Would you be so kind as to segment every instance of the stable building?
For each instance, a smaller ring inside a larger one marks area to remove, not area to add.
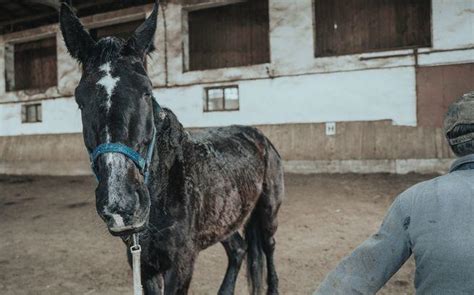
[[[156,51],[147,57],[147,70],[154,87],[154,94],[159,103],[173,110],[185,127],[190,129],[237,124],[256,125],[270,138],[282,155],[287,172],[311,173],[316,172],[387,172],[396,173],[445,171],[453,156],[447,145],[441,128],[444,114],[451,102],[464,93],[474,90],[474,0],[369,1],[365,0],[168,0],[161,3],[155,43]],[[74,100],[74,90],[81,76],[79,65],[68,55],[57,23],[59,0],[32,0],[30,5],[13,2],[2,4],[0,17],[0,174],[91,175],[87,154],[82,142],[80,112]],[[94,38],[112,35],[127,38],[152,10],[152,1],[85,1],[73,1],[73,6]]]

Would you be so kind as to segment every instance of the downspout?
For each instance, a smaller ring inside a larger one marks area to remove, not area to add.
[[[161,6],[160,4],[160,6],[162,13],[163,20],[164,36],[164,48],[165,74],[165,87],[169,87],[169,79],[168,60],[168,34],[167,30],[166,11],[167,1],[163,1]]]

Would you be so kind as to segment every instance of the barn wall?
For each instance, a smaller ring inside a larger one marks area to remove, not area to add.
[[[87,175],[91,174],[90,167],[86,151],[83,145],[82,135],[75,132],[75,134],[53,134],[18,136],[6,136],[0,137],[0,174],[53,175]]]
[[[21,116],[17,116],[21,111],[21,104],[17,103],[0,105],[0,119],[1,117],[0,132],[1,136],[27,135],[34,134],[53,134],[76,133],[82,131],[80,112],[73,98],[69,97],[67,98],[60,98],[52,100],[46,100],[42,101],[43,122],[39,123],[21,123]]]
[[[285,167],[288,172],[309,173],[379,172],[398,173],[419,172],[423,173],[444,172],[451,162],[452,155],[439,128],[422,128],[392,125],[390,121],[372,121],[368,122],[342,122],[336,124],[337,132],[336,136],[325,136],[325,124],[316,123],[257,125],[270,139],[279,151],[285,162]],[[17,174],[73,175],[91,175],[87,155],[80,132],[70,134],[60,134],[9,136],[0,137],[0,173]]]
[[[183,6],[171,0],[160,12],[157,34],[155,40],[156,52],[147,60],[149,73],[159,102],[175,111],[185,126],[190,128],[236,124],[259,125],[281,150],[289,171],[312,172],[383,171],[387,172],[434,171],[446,169],[451,156],[444,142],[438,123],[430,124],[429,109],[421,109],[430,102],[425,98],[420,105],[417,81],[419,69],[440,66],[472,65],[474,61],[474,2],[461,0],[432,0],[432,48],[420,48],[417,53],[411,49],[374,52],[315,58],[313,9],[318,0],[269,0],[271,62],[259,65],[198,71],[186,71],[186,11],[202,6],[225,2],[226,0],[189,1]],[[6,43],[56,35],[58,58],[58,86],[44,90],[5,92],[5,80],[0,78],[0,173],[88,173],[87,159],[84,155],[76,160],[68,160],[68,153],[57,151],[48,158],[35,150],[38,145],[49,146],[62,142],[59,146],[69,151],[82,151],[80,114],[72,96],[80,77],[80,71],[76,62],[68,55],[56,24],[0,37],[0,74],[5,71],[4,51]],[[204,87],[238,84],[240,92],[240,111],[203,113]],[[88,17],[82,20],[89,28],[142,18],[152,10],[150,5]],[[43,101],[43,123],[21,124],[21,102]],[[325,136],[324,122],[337,122],[336,136]],[[444,103],[437,113],[442,114],[446,107]],[[450,83],[448,79],[442,78],[440,83]],[[63,169],[57,169],[50,165],[58,165]]]

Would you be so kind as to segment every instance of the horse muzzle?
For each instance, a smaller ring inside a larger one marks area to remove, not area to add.
[[[111,190],[106,186],[101,186],[106,190],[101,190],[99,184],[99,188],[96,192],[97,204],[97,210],[99,215],[106,224],[110,233],[115,236],[123,236],[128,235],[142,231],[145,228],[149,218],[150,206],[150,199],[148,191],[143,185],[139,187],[132,186],[134,187],[127,189],[128,185],[122,186],[122,189],[114,188],[116,189]]]
[[[118,214],[107,214],[101,218],[103,218],[107,226],[110,233],[115,236],[126,236],[143,231],[147,225],[148,219],[148,209],[146,212],[142,212],[138,215],[139,217],[135,216],[135,214],[131,215],[129,218],[125,218]]]

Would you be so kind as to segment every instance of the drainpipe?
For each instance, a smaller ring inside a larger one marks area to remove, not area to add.
[[[168,60],[168,35],[167,28],[166,13],[167,1],[162,1],[160,6],[162,14],[163,19],[164,37],[164,48],[165,70],[165,87],[169,87],[169,79]]]

